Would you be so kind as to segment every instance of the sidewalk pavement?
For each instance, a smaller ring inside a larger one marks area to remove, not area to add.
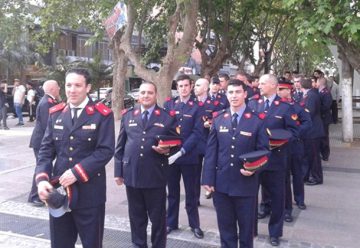
[[[294,222],[284,224],[284,234],[281,240],[281,247],[357,248],[360,237],[360,217],[358,213],[360,206],[360,179],[360,169],[358,160],[360,159],[360,124],[355,124],[354,129],[356,140],[352,145],[341,143],[341,124],[330,125],[331,139],[331,154],[329,162],[323,162],[324,170],[324,185],[306,186],[306,202],[308,209],[301,211],[294,205]],[[38,208],[32,206],[27,203],[27,196],[30,189],[35,163],[33,152],[28,146],[34,123],[25,123],[25,127],[15,127],[16,119],[8,120],[10,130],[0,130],[0,248],[39,248],[50,247],[48,225],[48,213],[46,207]],[[124,186],[116,186],[113,179],[113,160],[107,166],[107,196],[104,247],[131,247],[127,202]],[[190,231],[184,206],[184,192],[182,188],[180,215],[180,229],[168,235],[168,247],[219,247],[219,239],[216,221],[216,217],[211,200],[207,200],[202,196],[199,210],[200,214],[201,227],[205,232],[205,237],[201,240],[196,239]],[[268,243],[267,218],[259,221],[259,235],[255,240],[255,247],[271,247]],[[120,122],[116,122],[117,134]]]

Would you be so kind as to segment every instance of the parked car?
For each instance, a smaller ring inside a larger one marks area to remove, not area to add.
[[[105,99],[107,92],[113,88],[110,87],[106,87],[102,88],[99,88],[99,92],[98,94],[98,90],[96,90],[89,94],[90,98],[94,101],[101,100]]]
[[[104,98],[100,100],[98,101],[100,101],[110,108],[111,108],[111,104],[112,100],[111,98],[112,92],[112,88],[111,88],[107,90]],[[124,107],[126,108],[130,108],[130,107],[134,106],[135,102],[133,98],[127,94],[126,94],[124,98]]]

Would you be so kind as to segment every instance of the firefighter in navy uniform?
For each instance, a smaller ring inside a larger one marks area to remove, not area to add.
[[[310,129],[303,138],[305,150],[304,154],[303,169],[304,180],[306,185],[315,185],[323,183],[323,173],[321,160],[320,153],[321,140],[325,135],[324,127],[321,118],[321,102],[320,95],[317,89],[312,87],[312,83],[310,79],[301,79],[301,85],[304,96],[300,104],[303,107],[309,111],[312,121],[312,125]]]
[[[41,144],[47,125],[49,114],[49,109],[57,104],[57,100],[59,97],[59,93],[60,89],[58,83],[54,80],[47,80],[43,85],[45,95],[41,99],[37,107],[36,112],[36,120],[35,127],[33,130],[32,135],[30,141],[30,147],[33,148],[34,153],[36,161],[38,161],[38,157],[39,151]],[[39,198],[37,191],[37,188],[35,180],[35,174],[34,172],[32,187],[27,201],[31,203],[35,206],[43,206],[44,204]]]
[[[201,112],[201,118],[204,122],[202,130],[202,134],[200,138],[196,148],[199,154],[199,164],[197,173],[196,188],[196,194],[198,201],[198,205],[200,205],[200,195],[201,189],[200,187],[201,173],[203,165],[203,159],[205,154],[207,141],[212,120],[212,114],[217,111],[221,110],[223,107],[218,100],[211,100],[211,99],[208,93],[209,87],[209,82],[204,78],[199,78],[195,83],[194,87],[194,91],[196,98],[194,98],[194,102],[198,105]],[[207,199],[211,198],[211,193],[206,190],[205,197]]]
[[[268,150],[269,140],[263,127],[263,120],[254,113],[245,105],[246,91],[246,86],[242,81],[235,79],[231,79],[227,89],[227,93],[230,104],[230,108],[219,112],[215,115],[209,137],[208,145],[205,157],[202,182],[206,190],[213,192],[213,201],[217,215],[218,228],[220,233],[221,247],[241,247],[253,248],[253,233],[255,220],[254,220],[256,209],[256,200],[258,188],[258,174],[251,171],[245,170],[239,158],[240,155],[257,150]]]
[[[103,239],[106,193],[106,181],[105,166],[110,161],[114,154],[115,139],[114,134],[114,119],[112,111],[101,103],[93,103],[87,95],[91,88],[90,81],[90,75],[86,69],[71,69],[66,73],[65,88],[68,104],[62,103],[51,108],[48,124],[41,146],[36,171],[36,179],[40,199],[46,202],[50,194],[54,189],[50,182],[53,178],[58,178],[61,185],[65,188],[75,184],[78,189],[78,199],[72,210],[57,218],[50,216],[50,225],[51,247],[56,248],[74,247],[78,234],[84,248],[101,248]]]
[[[226,96],[226,87],[225,89],[221,88],[221,83],[219,78],[215,76],[211,78],[210,85],[210,89],[209,94],[210,100],[214,102],[214,104],[219,105],[220,110],[221,109],[225,109],[229,107],[229,103]],[[227,81],[225,79],[224,83],[225,85]]]
[[[285,212],[284,221],[289,222],[293,222],[292,213],[292,198],[291,181],[293,186],[294,199],[298,208],[302,210],[306,209],[305,201],[304,185],[302,169],[302,163],[304,155],[304,144],[302,139],[306,134],[311,127],[312,123],[311,118],[309,112],[300,106],[299,103],[293,101],[292,97],[291,92],[293,85],[289,80],[283,77],[279,77],[278,94],[282,99],[282,101],[287,102],[293,106],[296,114],[297,119],[296,122],[299,128],[299,138],[290,140],[290,152],[288,156],[288,161],[286,175],[285,207]]]
[[[332,116],[331,112],[332,102],[332,96],[330,91],[326,84],[327,84],[326,79],[323,77],[317,79],[316,83],[316,87],[319,91],[321,103],[321,118],[323,123],[325,134],[325,136],[321,139],[321,143],[320,150],[321,156],[324,161],[328,161],[329,159],[330,154],[329,135],[329,126],[332,122]]]
[[[164,110],[160,108],[156,105],[156,99],[157,95],[156,86],[152,83],[142,83],[139,89],[139,101],[140,105],[125,111],[122,118],[120,131],[115,153],[115,180],[118,185],[125,184],[128,201],[128,204],[132,241],[136,247],[147,247],[147,224],[149,218],[152,224],[151,233],[151,239],[152,247],[166,247],[166,189],[168,166],[168,155],[171,148],[159,146],[158,135],[176,135],[176,119]]]
[[[280,241],[279,239],[283,234],[283,224],[285,201],[285,182],[287,158],[288,147],[286,145],[272,150],[267,167],[260,173],[260,183],[263,189],[268,193],[270,201],[265,201],[266,205],[262,213],[259,213],[258,218],[264,218],[268,215],[270,215],[270,219],[268,224],[270,240],[271,245],[275,246],[279,245]],[[291,132],[294,138],[298,138],[298,128],[296,124],[296,115],[293,108],[290,104],[281,101],[281,98],[276,95],[278,83],[277,79],[274,75],[266,74],[260,78],[259,88],[262,96],[257,100],[253,100],[249,101],[248,106],[253,110],[266,116],[264,120],[264,127],[270,130],[273,129],[284,129]]]
[[[198,105],[193,102],[190,98],[191,89],[190,78],[186,75],[180,75],[176,80],[179,97],[172,99],[168,99],[164,104],[165,110],[175,114],[177,122],[177,130],[183,141],[181,149],[173,155],[169,157],[169,166],[168,189],[167,231],[168,234],[178,228],[179,216],[180,194],[180,183],[181,177],[183,178],[185,193],[185,202],[189,225],[196,238],[203,238],[204,234],[200,227],[198,207],[198,202],[196,198],[196,173],[199,163],[198,153],[196,147],[197,143],[200,139],[203,127],[203,123]]]

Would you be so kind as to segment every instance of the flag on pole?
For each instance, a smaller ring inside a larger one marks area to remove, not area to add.
[[[116,32],[122,28],[127,24],[127,9],[125,3],[119,1],[115,6],[108,18],[103,21],[103,26],[104,24],[108,37],[111,39],[115,36]]]

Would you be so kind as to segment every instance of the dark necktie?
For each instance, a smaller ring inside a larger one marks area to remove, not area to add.
[[[78,118],[78,110],[81,108],[72,108],[73,113],[72,124],[73,126],[75,124]]]
[[[148,115],[149,113],[146,109],[143,113],[143,127],[146,127],[146,125],[148,121]]]
[[[215,99],[215,95],[211,95],[211,100],[214,101]]]
[[[237,128],[238,120],[238,114],[236,113],[235,112],[232,116],[232,128],[235,130]]]
[[[267,111],[268,110],[270,106],[269,103],[269,99],[266,99],[265,104],[264,111]]]

